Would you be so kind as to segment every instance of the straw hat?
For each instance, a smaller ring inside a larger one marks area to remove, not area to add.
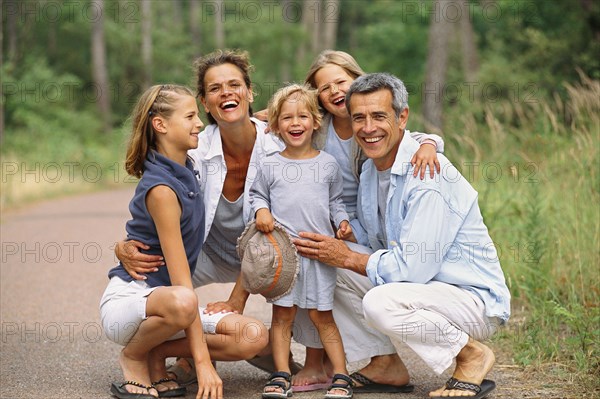
[[[298,275],[300,265],[298,254],[290,236],[282,226],[276,223],[273,231],[267,234],[263,233],[256,228],[256,222],[249,223],[237,242],[237,252],[241,261],[241,275],[244,288],[252,294],[260,294],[272,301],[279,299],[290,292]]]

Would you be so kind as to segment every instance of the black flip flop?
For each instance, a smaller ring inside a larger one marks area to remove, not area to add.
[[[414,391],[414,386],[410,384],[400,385],[402,386],[388,384],[378,383],[373,381],[359,372],[355,372],[349,375],[351,378],[363,386],[355,386],[353,389],[354,393],[409,393]]]
[[[474,392],[476,394],[473,396],[467,396],[464,398],[475,399],[481,399],[486,397],[495,389],[496,385],[494,381],[485,379],[482,381],[481,385],[479,385],[458,380],[452,377],[446,382],[446,388],[449,389],[461,390]],[[435,396],[437,397],[430,397],[430,399],[440,399],[444,398],[447,399],[448,397]]]
[[[124,387],[127,385],[131,385],[135,386],[149,390],[155,388],[152,386],[147,386],[143,384],[139,383],[135,381],[126,381],[120,384],[112,383],[110,391],[112,395],[113,395],[120,399],[156,399],[156,397],[147,393],[134,393],[127,391]]]

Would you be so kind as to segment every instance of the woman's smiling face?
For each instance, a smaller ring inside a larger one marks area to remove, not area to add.
[[[233,64],[226,63],[209,68],[204,76],[205,96],[200,98],[206,113],[209,113],[216,120],[218,124],[225,123],[233,123],[241,121],[249,117],[249,109],[250,105],[253,101],[253,95],[251,89],[245,84],[243,73]]]

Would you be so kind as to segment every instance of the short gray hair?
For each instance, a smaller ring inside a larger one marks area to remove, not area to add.
[[[402,111],[408,107],[408,94],[404,83],[398,78],[393,75],[386,73],[373,73],[360,76],[352,83],[346,95],[345,102],[349,113],[351,113],[350,108],[350,99],[352,95],[356,93],[361,94],[366,94],[375,92],[384,89],[386,89],[390,91],[392,95],[392,107],[395,111],[396,117],[399,117]]]

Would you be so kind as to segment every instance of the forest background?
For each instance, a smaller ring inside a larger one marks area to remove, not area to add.
[[[150,84],[172,82],[193,86],[192,60],[217,48],[247,49],[255,67],[252,77],[256,94],[255,110],[264,108],[271,94],[285,82],[302,81],[313,58],[325,48],[349,51],[367,72],[386,71],[401,77],[409,90],[410,129],[441,134],[446,142],[446,154],[479,192],[479,203],[498,251],[513,297],[513,316],[507,328],[495,338],[495,344],[509,352],[514,364],[547,374],[557,383],[582,384],[588,392],[600,392],[600,186],[600,2],[592,0],[498,0],[316,1],[72,0],[23,1],[1,0],[2,24],[0,135],[2,174],[0,204],[4,211],[43,198],[136,183],[123,170],[124,147],[127,135],[127,117],[138,95]]]

